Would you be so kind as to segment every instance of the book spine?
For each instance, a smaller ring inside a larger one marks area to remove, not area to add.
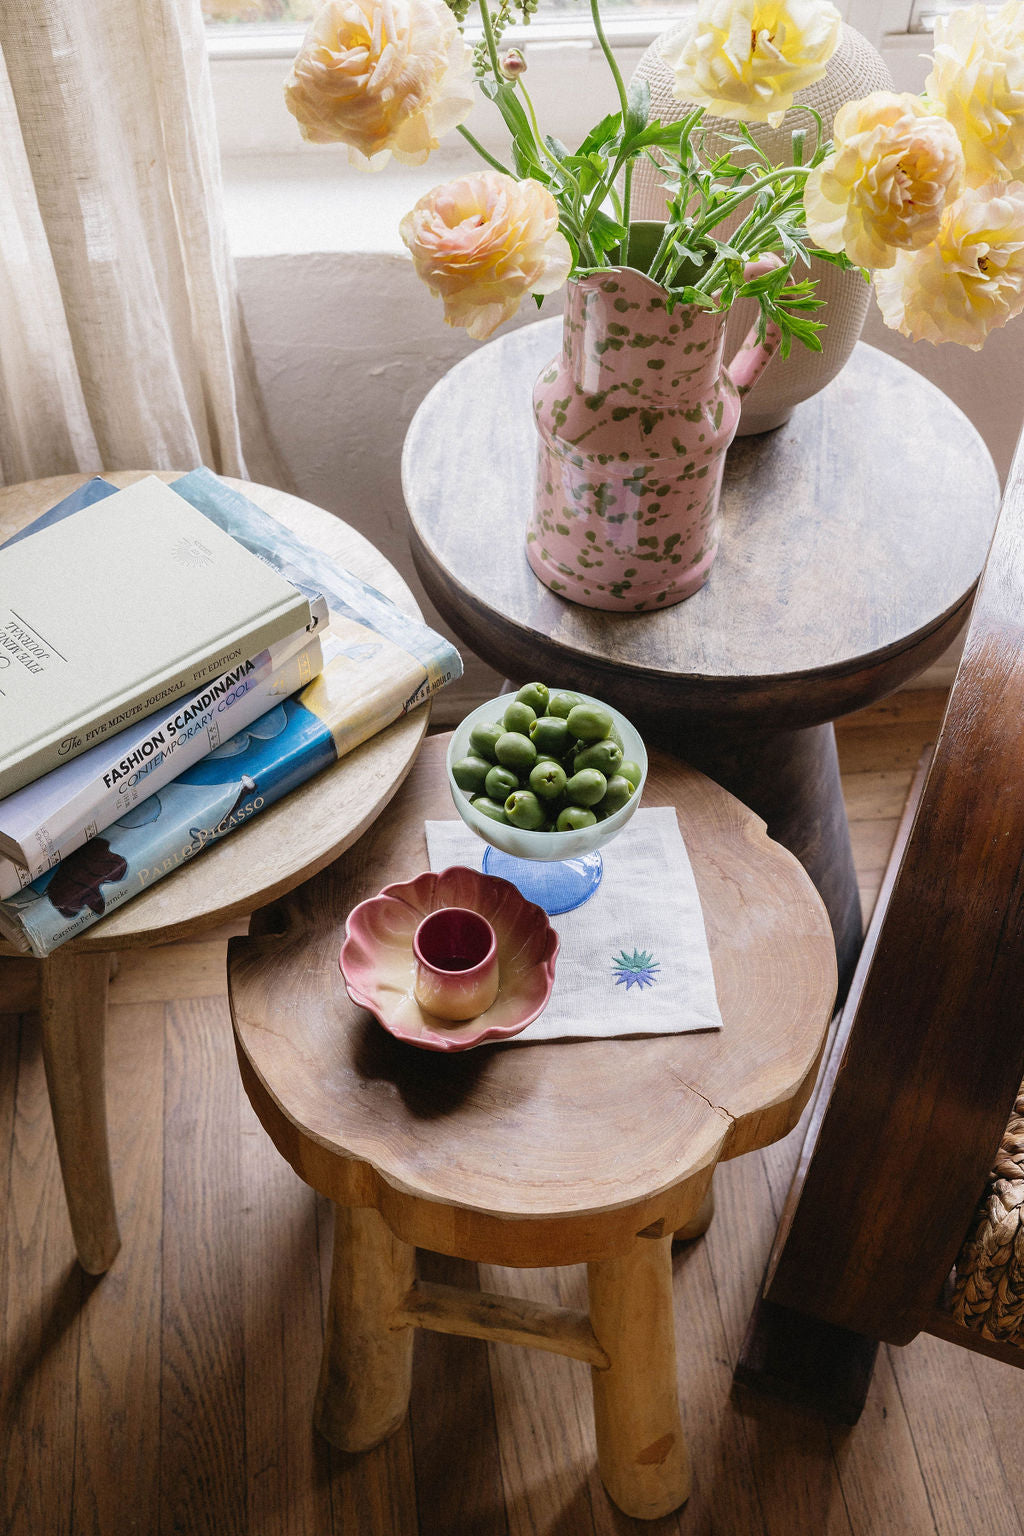
[[[91,777],[57,809],[47,808],[46,819],[36,822],[29,832],[22,828],[16,847],[25,868],[12,860],[0,859],[0,899],[12,895],[115,821],[140,800],[144,799],[268,710],[275,701],[303,689],[323,668],[323,655],[319,639],[301,631],[225,673],[183,701],[171,713],[147,720],[145,730],[134,727],[116,735],[91,766]],[[18,793],[29,800],[37,790],[32,784]],[[74,774],[73,764],[55,774]],[[0,830],[4,811],[4,803],[0,805]]]
[[[43,957],[281,799],[284,795],[338,759],[332,731],[297,699],[290,698],[275,706],[230,741],[202,759],[21,892],[0,903],[0,931],[19,948]]]
[[[235,638],[222,636],[215,654],[207,651],[159,680],[152,679],[96,712],[68,724],[59,740],[42,740],[0,769],[0,798],[9,795],[125,727],[211,681],[225,671],[298,630],[315,625],[308,596],[295,591],[294,597]]]

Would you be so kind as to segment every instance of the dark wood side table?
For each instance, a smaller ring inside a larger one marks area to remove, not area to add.
[[[455,366],[429,393],[410,424],[402,463],[415,563],[429,595],[454,631],[488,663],[517,681],[538,676],[603,697],[628,714],[649,738],[690,761],[765,818],[770,835],[799,856],[826,902],[836,939],[842,988],[849,982],[863,931],[831,720],[883,697],[925,669],[948,646],[962,625],[991,539],[1000,497],[997,475],[980,435],[952,402],[912,369],[861,343],[839,377],[774,432],[735,441],[727,457],[722,498],[724,537],[710,580],[697,595],[665,611],[632,615],[605,613],[569,603],[540,584],[527,563],[523,543],[534,478],[533,381],[560,346],[560,320],[540,322],[488,344]]]

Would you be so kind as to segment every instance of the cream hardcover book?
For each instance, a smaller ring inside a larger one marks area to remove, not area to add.
[[[312,622],[309,601],[290,582],[157,479],[152,476],[0,550],[0,798],[163,705]]]

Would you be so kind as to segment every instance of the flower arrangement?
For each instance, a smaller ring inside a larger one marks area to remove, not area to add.
[[[500,43],[515,9],[527,23],[538,0],[478,0],[483,40],[472,49],[460,34],[470,0],[326,0],[310,27],[285,86],[286,102],[307,140],[343,142],[353,163],[376,170],[390,159],[421,165],[448,130],[457,129],[485,162],[481,170],[432,189],[403,219],[400,230],[419,276],[443,302],[445,321],[482,340],[515,314],[527,294],[539,300],[573,278],[615,265],[637,267],[665,289],[669,300],[721,311],[745,295],[759,303],[761,335],[774,324],[785,356],[794,340],[819,349],[814,282],[804,274],[810,255],[872,274],[884,322],[908,337],[980,348],[988,334],[1024,310],[1024,2],[1009,0],[993,15],[981,3],[936,19],[934,55],[923,97],[879,91],[841,108],[827,142],[817,113],[793,132],[790,164],[776,165],[763,153],[749,124],[781,122],[798,92],[823,76],[840,37],[841,16],[830,0],[699,0],[691,22],[666,53],[678,98],[692,107],[678,123],[649,122],[649,87],[637,80],[627,90],[605,35],[598,0],[589,0],[594,30],[613,77],[619,104],[573,150],[540,129],[525,80],[525,57]],[[640,157],[652,157],[664,176],[668,209],[655,239],[630,218],[630,181]],[[511,139],[507,165],[486,150],[464,124],[478,93],[499,110]],[[705,112],[734,120],[726,152],[708,152]],[[745,282],[744,267],[773,254],[775,269]]]

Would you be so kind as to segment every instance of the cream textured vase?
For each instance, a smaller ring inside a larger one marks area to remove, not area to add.
[[[822,353],[810,352],[797,341],[787,359],[776,358],[744,399],[737,435],[750,435],[782,425],[798,403],[818,392],[841,370],[858,340],[872,293],[859,272],[844,272],[829,263],[812,260],[808,274],[818,279],[818,295],[827,306],[818,313],[827,328],[821,333]],[[822,116],[824,133],[830,137],[834,115],[844,103],[878,90],[893,90],[892,76],[880,54],[864,37],[844,23],[841,40],[822,79],[796,96],[796,101],[814,108]],[[653,41],[638,65],[633,77],[647,80],[651,94],[650,118],[668,122],[681,119],[692,106],[674,98],[672,71],[662,58],[662,48],[686,23],[685,18]],[[635,219],[664,219],[667,198],[657,169],[647,159],[634,172],[631,215]],[[749,124],[753,134],[775,163],[787,163],[791,156],[791,135],[795,128],[807,127],[813,137],[814,123],[809,114],[791,109],[777,130],[763,124]],[[726,356],[738,347],[757,316],[756,301],[748,299],[735,303],[729,317],[725,346]],[[708,114],[703,123],[714,132],[707,142],[708,152],[715,155],[729,146],[714,131],[736,132],[734,123]],[[681,10],[684,18],[696,8],[684,0]],[[729,232],[738,221],[738,216],[721,227]]]

